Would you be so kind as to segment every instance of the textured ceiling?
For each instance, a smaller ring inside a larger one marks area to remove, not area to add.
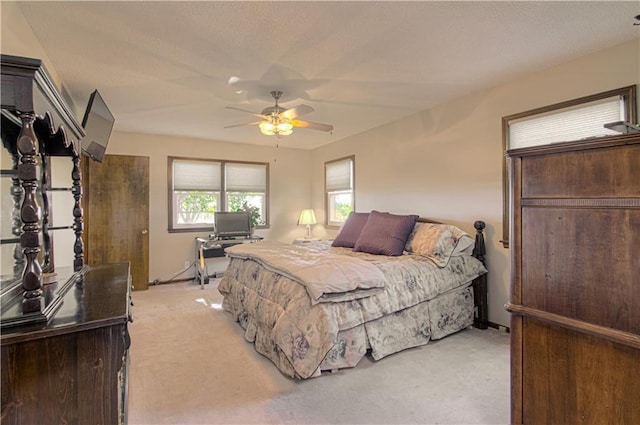
[[[83,109],[92,90],[99,89],[116,118],[116,131],[177,135],[225,141],[311,149],[378,126],[472,92],[485,89],[530,72],[640,37],[640,26],[633,26],[635,16],[640,14],[640,2],[359,2],[130,2],[115,1],[109,2],[19,2],[20,8],[78,108]],[[257,112],[273,104],[269,91],[283,90],[282,106],[292,107],[302,103],[312,106],[316,111],[302,118],[336,126],[332,134],[308,129],[295,129],[293,135],[278,139],[262,135],[256,127],[223,128],[229,125],[255,121],[251,115],[224,108],[228,105]]]

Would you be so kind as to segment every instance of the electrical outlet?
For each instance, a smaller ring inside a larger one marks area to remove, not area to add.
[[[185,269],[189,267],[190,265],[190,261],[184,261],[184,267]]]

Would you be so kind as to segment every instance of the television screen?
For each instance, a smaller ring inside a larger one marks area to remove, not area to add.
[[[91,95],[83,118],[82,125],[85,129],[86,135],[81,142],[82,152],[94,160],[102,162],[115,120],[103,99],[96,89]]]
[[[250,220],[249,213],[244,211],[239,212],[214,212],[215,230],[215,235],[219,238],[250,237]]]

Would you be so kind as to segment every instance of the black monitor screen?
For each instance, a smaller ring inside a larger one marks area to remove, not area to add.
[[[250,234],[250,220],[249,213],[244,211],[239,212],[214,212],[215,228],[215,233],[218,238],[248,237]]]
[[[115,120],[105,102],[98,91],[96,89],[91,95],[85,113],[82,124],[87,135],[81,140],[82,152],[98,162],[102,162]]]

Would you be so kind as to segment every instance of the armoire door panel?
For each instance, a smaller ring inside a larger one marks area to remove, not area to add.
[[[523,325],[523,353],[522,375],[523,423],[538,424],[635,424],[640,423],[640,410],[637,405],[640,397],[640,352],[636,349],[577,332],[541,323],[535,320],[525,318]]]
[[[522,164],[522,179],[527,182],[522,189],[522,197],[554,198],[573,197],[597,198],[602,197],[640,197],[640,150],[632,145],[587,151],[575,151],[558,153],[527,158]]]
[[[522,253],[527,260],[522,263],[523,282],[522,289],[522,301],[525,306],[602,326],[633,333],[640,334],[640,285],[637,280],[640,275],[640,262],[637,257],[640,244],[640,232],[628,229],[640,229],[640,209],[574,209],[529,207],[522,210]]]
[[[512,313],[512,423],[530,424],[640,424],[640,175],[640,134],[620,135],[509,151],[512,225],[511,266],[511,299],[506,308]]]

